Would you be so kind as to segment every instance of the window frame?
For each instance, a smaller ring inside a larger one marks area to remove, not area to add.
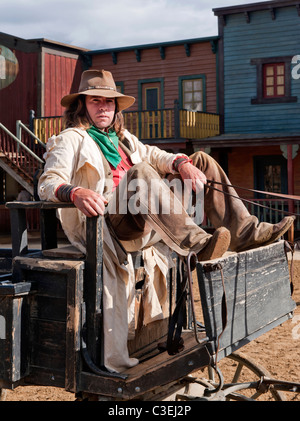
[[[143,99],[144,101],[143,92],[143,85],[149,84],[153,83],[154,85],[155,83],[160,84],[159,99],[159,105],[160,109],[164,109],[164,78],[152,78],[148,79],[142,79],[138,80],[138,109],[139,111],[143,111]]]
[[[297,96],[291,96],[291,64],[292,56],[281,56],[279,57],[259,58],[255,59],[251,59],[251,65],[256,66],[257,88],[257,94],[256,98],[251,98],[251,104],[265,104],[280,103],[297,102]],[[264,65],[270,64],[279,65],[281,62],[284,66],[284,78],[285,96],[267,97],[264,96]]]
[[[184,97],[183,87],[183,83],[181,82],[188,80],[194,80],[201,79],[202,81],[202,110],[197,112],[206,112],[206,75],[204,74],[200,74],[196,75],[180,76],[178,80],[179,88],[179,100],[180,108],[183,109]]]
[[[267,63],[263,65],[263,96],[265,99],[272,98],[280,98],[285,97],[286,88],[285,67],[283,62],[279,62],[281,63]],[[284,90],[284,94],[278,94],[278,88],[283,85]],[[273,95],[268,95],[267,93],[267,89],[269,88],[273,88],[274,90]],[[282,66],[284,70],[283,75],[279,75],[278,72],[278,68]],[[283,84],[278,83],[278,78],[279,76],[283,76],[284,80]],[[268,78],[269,78],[272,77],[273,79],[273,84],[269,85],[268,86],[267,79]],[[267,74],[267,69],[271,69],[272,68],[273,72],[272,76]]]

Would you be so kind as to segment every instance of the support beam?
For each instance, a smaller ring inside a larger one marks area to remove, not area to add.
[[[294,178],[293,153],[293,149],[292,144],[288,144],[290,145],[287,145],[287,161],[288,181],[288,194],[290,195],[294,195]],[[293,200],[289,200],[288,204],[289,212],[293,213],[294,211],[294,202]]]

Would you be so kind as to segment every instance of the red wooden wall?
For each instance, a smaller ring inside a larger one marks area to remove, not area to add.
[[[37,98],[38,62],[38,54],[35,52],[30,53],[16,50],[12,50],[19,62],[19,72],[14,82],[0,91],[0,122],[6,126],[10,130],[15,134],[16,120],[21,120],[26,123],[29,121],[29,110],[37,108]]]
[[[45,53],[44,58],[44,104],[43,116],[58,116],[62,115],[64,110],[60,103],[61,98],[65,95],[69,93],[75,92],[78,87],[82,70],[81,62],[76,58],[74,58],[67,56],[48,53]]]
[[[187,57],[184,44],[167,43],[164,47],[165,58],[161,59],[159,47],[155,46],[140,49],[140,54],[141,60],[137,61],[134,49],[119,49],[117,53],[117,64],[113,63],[111,52],[96,52],[92,54],[92,64],[91,68],[98,69],[103,69],[111,71],[116,82],[124,82],[124,93],[136,97],[136,103],[132,106],[130,110],[137,110],[138,106],[138,80],[157,78],[164,78],[164,103],[162,108],[172,108],[174,105],[174,100],[178,98],[179,91],[178,80],[179,76],[186,76],[202,74],[206,75],[206,112],[216,113],[217,108],[216,89],[216,54],[213,53],[211,44],[209,40],[204,41],[200,41],[190,44],[190,55]]]

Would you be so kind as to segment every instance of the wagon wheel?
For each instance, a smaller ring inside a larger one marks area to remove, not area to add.
[[[253,382],[259,381],[262,377],[272,378],[271,374],[262,366],[250,358],[241,353],[233,353],[224,360],[227,369],[229,366],[228,359],[232,361],[231,367],[233,375],[230,381],[232,383]],[[249,399],[254,400],[258,399],[264,393],[264,400],[286,401],[285,394],[271,387],[267,390],[269,391],[250,389],[246,389],[231,393],[232,394],[227,395],[227,400],[245,400]],[[226,391],[226,384],[228,379],[225,379],[224,390]]]

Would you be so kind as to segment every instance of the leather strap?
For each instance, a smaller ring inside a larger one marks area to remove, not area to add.
[[[182,274],[181,279],[183,279],[180,285],[180,295],[177,301],[175,309],[170,319],[167,338],[167,342],[159,344],[159,348],[161,351],[166,350],[170,356],[178,353],[184,349],[184,342],[181,336],[183,326],[186,320],[186,312],[187,290],[187,278],[186,274]],[[181,266],[181,270],[185,271],[184,270],[184,263],[180,261]]]

